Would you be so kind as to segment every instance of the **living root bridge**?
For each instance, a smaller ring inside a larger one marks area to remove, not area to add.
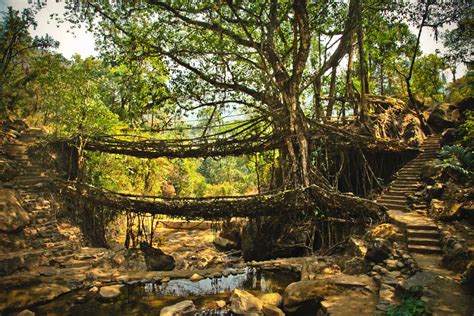
[[[209,139],[205,138],[174,140],[159,140],[147,139],[129,140],[131,136],[83,136],[83,143],[79,142],[77,138],[65,138],[54,140],[52,144],[76,146],[86,150],[133,156],[143,158],[157,158],[161,157],[174,158],[189,158],[235,156],[284,148],[285,135],[274,135],[268,136],[250,137],[239,139]],[[312,127],[308,130],[307,137],[314,142],[329,141],[333,144],[334,149],[344,149],[359,148],[365,152],[408,152],[417,150],[394,141],[380,140],[370,137],[356,135],[338,128],[323,124],[312,122]]]
[[[387,213],[385,208],[371,201],[323,189],[315,185],[295,190],[282,191],[274,193],[245,196],[211,197],[201,198],[169,198],[154,196],[143,196],[119,193],[97,188],[89,185],[72,182],[66,182],[62,185],[61,192],[73,199],[86,199],[96,205],[107,207],[114,210],[122,211],[129,210],[137,213],[158,214],[188,218],[198,218],[216,220],[233,217],[246,217],[251,218],[263,216],[283,216],[312,213],[316,216],[328,216],[368,223],[382,221]],[[326,210],[325,213],[316,213],[316,210]]]

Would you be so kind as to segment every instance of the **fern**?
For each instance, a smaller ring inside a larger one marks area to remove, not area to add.
[[[454,171],[459,172],[465,175],[468,175],[474,172],[474,154],[473,150],[456,145],[451,146],[444,146],[440,153],[442,160],[441,166],[444,168],[448,168]]]

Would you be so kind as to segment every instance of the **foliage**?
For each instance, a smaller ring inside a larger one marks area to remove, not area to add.
[[[402,299],[401,304],[387,311],[387,316],[424,316],[432,314],[428,308],[425,302],[418,297],[413,295],[407,295]]]
[[[447,67],[446,63],[443,58],[435,54],[429,54],[418,59],[414,67],[412,86],[413,91],[419,98],[429,99],[440,102],[444,100],[444,91],[446,83],[446,79],[443,72]]]
[[[39,79],[41,83],[40,93],[43,105],[42,109],[56,134],[66,136],[81,134],[93,135],[110,133],[114,127],[119,126],[119,121],[117,115],[111,112],[106,104],[102,94],[100,92],[103,83],[107,77],[107,73],[104,69],[101,62],[91,57],[84,59],[77,55],[70,61],[59,61],[51,70],[47,72]]]
[[[440,154],[442,161],[441,165],[444,169],[449,171],[454,172],[468,178],[471,178],[474,172],[474,151],[469,148],[464,148],[460,146],[456,145],[450,146],[444,146],[441,151]]]
[[[471,69],[469,69],[466,75],[449,84],[448,89],[449,93],[448,96],[448,101],[452,103],[457,103],[466,98],[474,96],[474,71]]]
[[[470,111],[466,111],[466,121],[462,124],[460,125],[459,129],[458,129],[460,133],[462,138],[461,143],[464,147],[470,148],[474,148],[474,112]]]
[[[28,29],[36,26],[33,11],[30,9],[24,9],[21,13],[9,7],[7,11],[3,16],[0,22],[0,112],[2,116],[9,113],[14,113],[21,114],[21,111],[26,111],[27,101],[32,95],[25,86],[39,74],[34,64],[35,59],[34,57],[51,48],[57,47],[60,44],[54,40],[49,36],[31,38]]]

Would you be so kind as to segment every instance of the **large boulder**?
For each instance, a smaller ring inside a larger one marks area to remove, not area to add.
[[[0,191],[0,231],[5,232],[12,232],[20,230],[24,228],[30,221],[29,215],[23,208],[20,203],[17,199],[14,190],[1,188]]]
[[[367,252],[365,256],[366,260],[371,261],[376,263],[380,263],[387,259],[391,253],[391,246],[389,241],[385,239],[381,238],[375,238],[369,242]]]
[[[435,132],[441,132],[448,128],[454,127],[454,123],[448,118],[446,113],[441,107],[437,107],[431,112],[427,122],[432,127]]]
[[[325,296],[334,293],[336,289],[332,284],[325,284],[319,280],[305,280],[303,281],[294,282],[288,285],[283,294],[283,302],[284,310],[290,312],[294,312],[309,303],[320,302],[324,299]]]
[[[282,296],[278,293],[266,293],[258,297],[263,303],[263,304],[276,306],[280,306],[281,305],[283,300]]]
[[[196,308],[192,300],[186,300],[170,306],[168,306],[163,308],[160,312],[160,316],[175,316],[188,315],[192,315],[196,312]]]
[[[238,314],[245,314],[258,313],[262,311],[263,305],[262,301],[250,293],[243,290],[235,289],[232,294],[230,298],[230,308],[233,313]]]
[[[140,246],[145,256],[145,260],[148,271],[169,271],[175,269],[175,261],[173,257],[169,255],[164,254],[164,252],[157,248],[150,247],[146,243],[142,243]]]

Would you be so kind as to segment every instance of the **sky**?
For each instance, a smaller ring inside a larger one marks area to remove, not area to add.
[[[60,42],[58,51],[68,58],[77,53],[84,57],[97,55],[95,48],[94,39],[92,34],[83,28],[75,31],[73,35],[69,30],[69,25],[66,23],[57,27],[56,22],[49,20],[49,15],[57,12],[61,17],[64,13],[64,0],[56,1],[58,0],[41,0],[47,1],[47,5],[35,16],[39,26],[34,30],[30,30],[33,36],[37,35],[40,36],[47,34],[51,35],[54,39]],[[424,28],[422,33],[421,42],[421,48],[424,54],[434,53],[437,49],[443,52],[444,48],[441,41],[436,42],[433,34],[429,29]],[[9,5],[18,10],[29,6],[28,0],[0,0],[0,12],[5,11]],[[457,68],[457,78],[461,77],[466,71],[466,67],[462,65]],[[449,71],[446,74],[450,81],[451,75]],[[417,34],[417,30],[411,27],[411,31]]]

